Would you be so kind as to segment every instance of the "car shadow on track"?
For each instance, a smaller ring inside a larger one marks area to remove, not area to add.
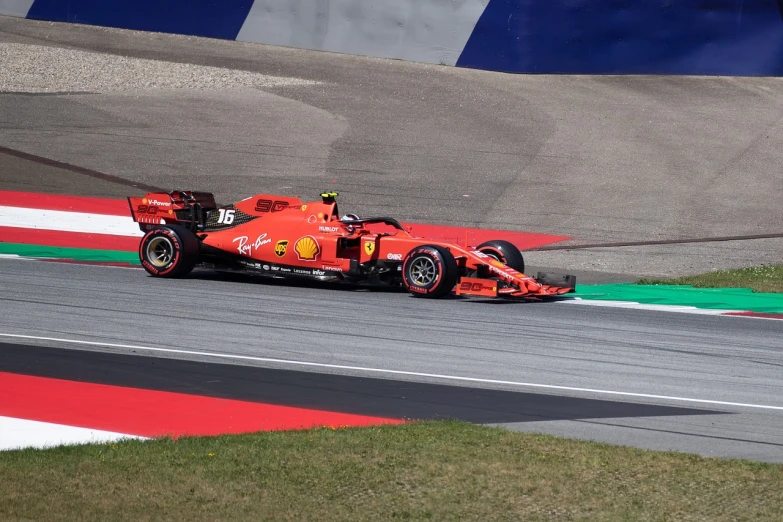
[[[199,270],[191,273],[185,279],[213,281],[242,284],[255,284],[274,287],[289,288],[301,288],[327,290],[342,292],[362,292],[405,295],[413,299],[420,299],[422,298],[409,293],[405,288],[393,286],[376,286],[339,282],[330,282],[301,278],[278,278],[244,272],[219,271],[215,270]],[[459,296],[452,294],[436,299],[440,301],[456,301],[480,304],[503,305],[512,305],[533,304],[542,305],[571,300],[574,298],[567,296],[555,296],[541,300],[529,300],[521,298],[493,298],[466,296]]]

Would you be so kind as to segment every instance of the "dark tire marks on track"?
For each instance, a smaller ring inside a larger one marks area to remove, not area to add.
[[[0,154],[4,154],[32,162],[62,170],[115,184],[133,188],[141,191],[158,192],[168,192],[158,187],[138,182],[131,181],[118,176],[111,175],[86,168],[24,152],[6,147],[0,146]]]

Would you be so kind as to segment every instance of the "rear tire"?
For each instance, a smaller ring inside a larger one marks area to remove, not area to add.
[[[413,249],[407,255],[403,261],[402,270],[403,284],[410,293],[417,297],[440,298],[451,292],[456,284],[458,276],[458,268],[454,256],[445,248],[433,245],[424,245]]]
[[[500,240],[492,240],[481,244],[475,249],[481,252],[492,257],[519,272],[524,274],[525,264],[523,256],[517,247],[508,241]]]
[[[141,264],[148,273],[154,276],[173,278],[182,277],[190,273],[197,262],[199,257],[200,243],[194,234],[185,227],[178,225],[168,225],[158,227],[146,233],[140,242],[139,253]]]

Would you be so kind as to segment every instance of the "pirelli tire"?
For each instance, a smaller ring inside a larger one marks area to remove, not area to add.
[[[476,249],[481,252],[492,257],[519,272],[524,274],[525,268],[525,264],[523,256],[517,247],[508,241],[500,240],[490,240],[479,245]]]
[[[154,276],[172,278],[182,277],[190,273],[199,259],[200,244],[195,235],[188,229],[179,225],[162,225],[147,232],[140,241],[139,254],[141,264],[148,273]]]
[[[458,268],[454,257],[448,249],[433,245],[422,245],[411,250],[403,260],[402,269],[403,286],[416,297],[437,298],[443,297],[451,292],[456,284],[458,277]]]

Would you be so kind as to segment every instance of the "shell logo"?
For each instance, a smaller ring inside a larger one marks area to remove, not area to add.
[[[315,261],[320,253],[321,252],[320,245],[314,237],[310,236],[303,236],[295,242],[294,249],[300,261]]]

